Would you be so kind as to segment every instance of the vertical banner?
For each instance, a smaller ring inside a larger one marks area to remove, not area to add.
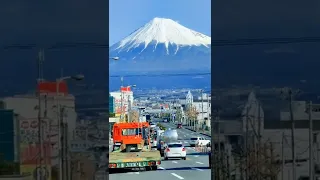
[[[34,180],[36,180],[37,173],[40,173],[42,170],[42,175],[44,180],[51,180],[51,156],[52,148],[51,144],[50,139],[44,138],[43,146],[42,147],[44,158],[41,169],[39,165],[40,155],[40,148],[41,148],[38,137],[38,120],[34,118],[30,119],[20,119],[20,140],[21,138],[20,145],[20,168],[22,173],[31,173]],[[43,137],[47,137],[47,122],[43,121],[44,132]]]

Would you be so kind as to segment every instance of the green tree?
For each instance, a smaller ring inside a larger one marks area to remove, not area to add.
[[[3,157],[3,153],[0,153],[0,175],[8,175],[19,174],[20,169],[18,168],[20,167],[19,163],[9,162],[5,161]]]
[[[176,111],[176,120],[181,123],[182,121],[182,112],[180,108],[179,107]]]
[[[109,112],[109,117],[115,117],[115,113],[113,113]]]

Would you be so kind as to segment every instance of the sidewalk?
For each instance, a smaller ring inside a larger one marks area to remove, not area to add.
[[[189,127],[185,127],[185,129],[187,129],[191,131],[196,132],[203,135],[210,137],[211,137],[211,132],[210,131],[200,130],[196,131],[192,129]]]

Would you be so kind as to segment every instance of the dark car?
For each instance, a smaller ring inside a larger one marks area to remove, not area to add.
[[[178,123],[177,125],[177,129],[178,127],[179,129],[182,128],[182,124],[180,123]]]

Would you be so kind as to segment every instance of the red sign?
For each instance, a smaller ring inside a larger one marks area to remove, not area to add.
[[[40,92],[41,93],[55,93],[57,92],[57,88],[58,84],[57,82],[40,82],[39,84],[38,82],[37,88]],[[68,92],[68,90],[67,85],[65,81],[63,81],[59,83],[58,92],[60,93],[67,94]]]
[[[122,92],[130,92],[131,91],[131,87],[129,86],[125,87],[121,87],[120,90]]]

